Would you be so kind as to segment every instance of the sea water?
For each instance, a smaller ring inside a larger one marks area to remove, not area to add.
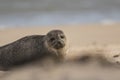
[[[120,0],[0,0],[0,28],[9,27],[14,27],[31,26],[39,26],[56,25],[73,24],[78,24],[95,23],[108,23],[119,22],[120,20]]]

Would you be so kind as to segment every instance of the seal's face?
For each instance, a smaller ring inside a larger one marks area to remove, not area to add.
[[[64,47],[66,43],[66,38],[64,34],[61,30],[54,30],[50,31],[47,35],[47,42],[49,46],[55,49],[59,49],[64,48]]]

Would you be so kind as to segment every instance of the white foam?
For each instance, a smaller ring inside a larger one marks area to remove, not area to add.
[[[101,21],[101,24],[104,25],[113,25],[117,23],[118,22],[111,19],[105,19]]]

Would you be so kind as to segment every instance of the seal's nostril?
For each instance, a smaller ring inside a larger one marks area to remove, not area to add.
[[[58,43],[59,45],[63,45],[62,44],[59,40]]]

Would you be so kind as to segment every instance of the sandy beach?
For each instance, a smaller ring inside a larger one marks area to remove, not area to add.
[[[92,46],[108,46],[111,52],[111,50],[116,50],[118,54],[120,51],[120,36],[119,38],[120,32],[120,28],[119,26],[120,24],[110,24],[112,25],[106,24],[85,24],[83,25],[69,25],[51,26],[40,27],[18,28],[12,28],[0,29],[0,46],[2,46],[15,41],[16,40],[28,35],[44,35],[49,31],[54,29],[58,29],[63,30],[67,37],[68,44],[67,47],[69,49],[73,49],[72,53],[77,53],[73,51],[77,50],[79,51],[82,49],[91,49],[91,45]],[[75,79],[82,80],[118,80],[120,79],[119,75],[120,71],[117,69],[101,68],[97,67],[97,69],[94,65],[86,66],[74,66],[76,65],[71,66],[67,65],[63,66],[63,65],[56,68],[48,69],[47,71],[45,68],[45,71],[37,67],[33,68],[29,67],[21,70],[21,69],[17,71],[16,70],[12,72],[8,72],[6,73],[4,72],[0,73],[5,75],[1,77],[1,79],[6,80],[20,80],[18,79],[25,80],[47,80],[77,80]],[[113,55],[115,53],[116,55],[116,52],[113,51]],[[7,76],[4,76],[6,75],[7,73]],[[103,48],[105,47],[101,47]],[[71,69],[72,67],[72,71]],[[69,52],[68,53],[69,55]]]
[[[110,45],[108,44],[115,45],[119,45],[120,43],[120,38],[119,36],[120,32],[120,28],[119,26],[120,24],[107,25],[99,24],[88,24],[86,25],[68,25],[52,26],[36,27],[22,28],[18,27],[20,28],[12,28],[0,29],[0,44],[1,46],[14,41],[28,35],[43,35],[47,33],[49,31],[54,29],[58,29],[63,30],[67,37],[68,43],[69,41],[70,46],[84,46],[94,44],[103,44]]]

